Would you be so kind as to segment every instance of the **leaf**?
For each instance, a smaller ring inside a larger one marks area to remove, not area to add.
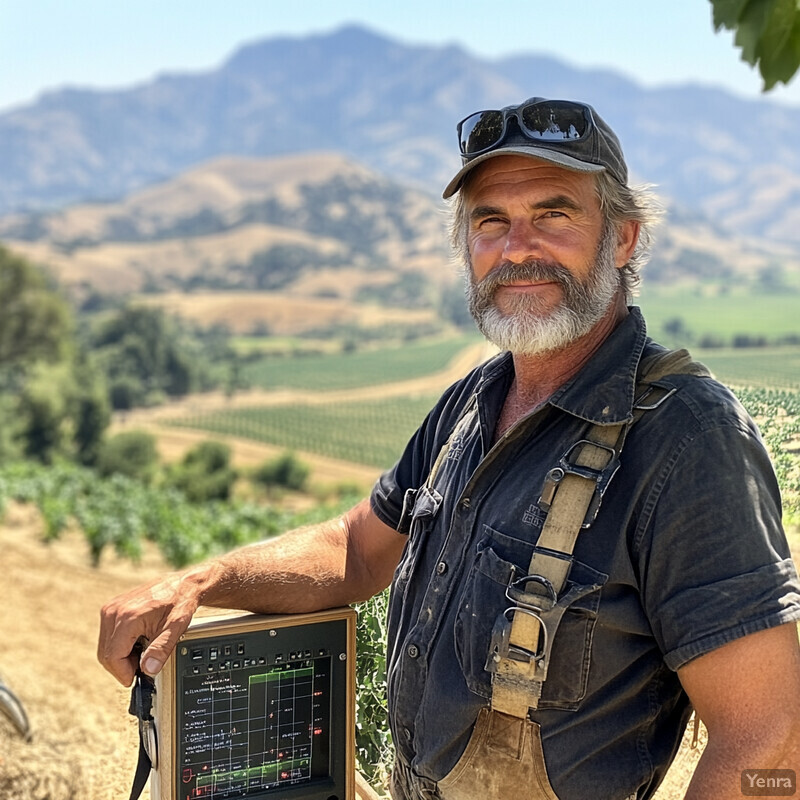
[[[770,16],[768,27],[764,31],[758,45],[759,69],[764,79],[765,89],[770,89],[779,81],[787,83],[796,72],[800,63],[800,7],[795,0],[777,0]]]
[[[727,28],[735,31],[734,44],[741,48],[742,59],[759,69],[766,92],[778,82],[787,83],[794,75],[800,65],[800,0],[710,0],[713,8],[713,22],[716,30]]]
[[[719,31],[723,27],[731,30],[736,28],[744,9],[748,4],[749,0],[711,0],[713,8],[713,22],[715,30]]]

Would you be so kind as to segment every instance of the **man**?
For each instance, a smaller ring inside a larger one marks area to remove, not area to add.
[[[800,589],[780,524],[780,500],[771,467],[754,425],[725,388],[685,365],[663,369],[663,351],[647,339],[641,315],[626,304],[646,250],[654,217],[645,194],[630,188],[619,140],[594,110],[581,104],[535,98],[515,107],[472,114],[458,126],[463,166],[444,193],[453,197],[453,242],[465,260],[469,305],[483,333],[504,351],[449,389],[415,434],[399,462],[379,480],[370,497],[339,519],[243,549],[115,599],[103,611],[98,658],[126,686],[134,675],[133,643],[144,634],[143,670],[157,673],[199,604],[272,612],[301,612],[360,601],[392,583],[389,629],[389,708],[397,759],[392,788],[394,798],[506,797],[617,800],[651,797],[676,751],[692,705],[708,727],[709,741],[686,798],[740,798],[742,770],[800,767],[800,654],[794,621],[800,619]]]

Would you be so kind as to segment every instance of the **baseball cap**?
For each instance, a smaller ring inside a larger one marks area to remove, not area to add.
[[[457,128],[462,161],[462,166],[444,190],[443,196],[446,200],[459,190],[466,175],[477,166],[492,158],[503,155],[522,155],[547,161],[571,170],[588,173],[606,171],[623,185],[627,185],[628,173],[619,139],[610,127],[591,106],[578,102],[533,97],[516,106],[509,106],[502,109],[475,112],[459,122]]]

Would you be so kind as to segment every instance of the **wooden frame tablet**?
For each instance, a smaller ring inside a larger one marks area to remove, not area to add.
[[[158,800],[355,800],[355,613],[350,607],[300,615],[268,616],[237,613],[195,619],[156,679],[154,715],[158,741],[158,764],[151,774],[151,797]]]

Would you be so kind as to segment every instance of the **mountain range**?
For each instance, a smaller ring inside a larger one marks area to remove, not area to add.
[[[579,99],[591,103],[619,133],[635,180],[657,184],[674,205],[704,217],[729,232],[800,245],[800,110],[761,100],[744,100],[721,90],[689,85],[650,90],[614,72],[579,69],[550,58],[527,53],[497,60],[481,59],[456,46],[440,47],[406,45],[361,27],[349,26],[324,35],[270,39],[242,47],[217,69],[195,74],[168,74],[124,90],[63,89],[42,94],[34,103],[0,113],[0,215],[24,212],[33,239],[37,213],[88,200],[113,201],[220,157],[270,157],[332,151],[435,198],[457,166],[455,122],[475,109],[501,107],[532,95]]]

